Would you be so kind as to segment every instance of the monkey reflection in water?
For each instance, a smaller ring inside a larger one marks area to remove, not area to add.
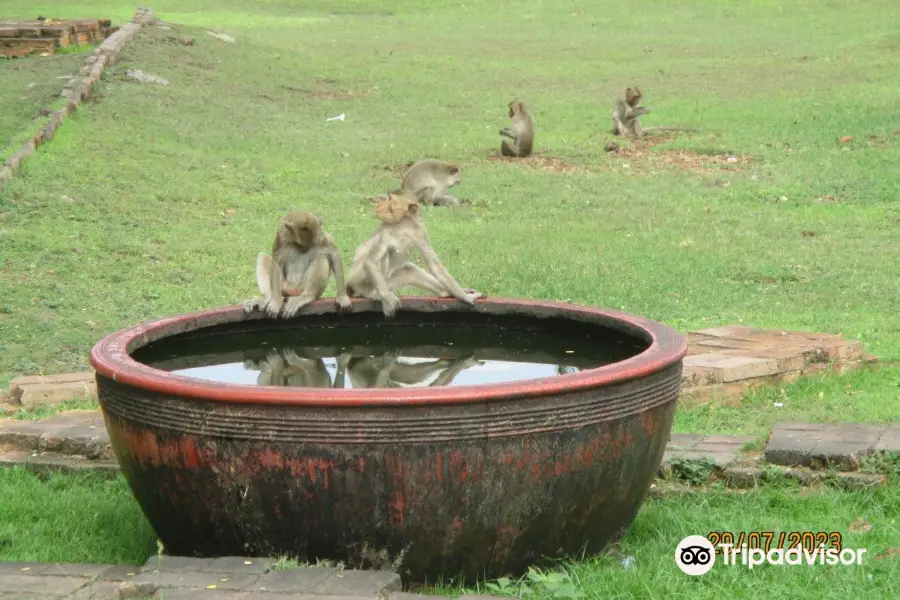
[[[450,385],[460,373],[471,367],[485,363],[468,356],[452,359],[436,359],[413,363],[401,361],[400,351],[391,351],[375,356],[354,356],[348,352],[340,353],[337,358],[337,367],[333,382],[322,357],[304,356],[292,349],[272,350],[264,360],[244,360],[245,368],[261,371],[257,379],[257,385],[297,387],[344,388],[348,374],[353,388],[359,389],[376,388],[391,388],[421,385],[431,377],[437,376],[428,386],[435,387]]]

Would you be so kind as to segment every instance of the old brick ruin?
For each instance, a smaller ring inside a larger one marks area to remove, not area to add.
[[[57,49],[77,45],[93,44],[103,40],[119,28],[112,26],[110,19],[37,19],[28,21],[16,21],[0,20],[0,50],[6,58],[22,57],[33,53],[54,54]]]

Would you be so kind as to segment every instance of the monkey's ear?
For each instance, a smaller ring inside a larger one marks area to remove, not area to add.
[[[324,224],[324,217],[320,216],[318,216],[317,219],[319,226],[323,226]]]
[[[407,208],[407,215],[412,216],[418,215],[417,214],[419,210],[419,205],[416,203],[410,203]]]

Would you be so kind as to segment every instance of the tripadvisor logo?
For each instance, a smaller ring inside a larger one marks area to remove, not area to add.
[[[786,549],[782,548],[774,548],[767,551],[761,548],[749,548],[746,544],[738,548],[729,543],[720,543],[718,549],[722,564],[729,566],[741,564],[751,569],[762,564],[798,566],[826,565],[830,566],[841,565],[845,566],[862,564],[863,555],[868,551],[864,548],[855,549],[849,548],[827,548],[823,545],[809,548],[800,545]],[[711,570],[716,562],[717,550],[705,536],[693,535],[685,538],[676,546],[675,557],[676,565],[686,574],[695,576],[704,574]]]
[[[715,549],[712,544],[706,537],[698,535],[693,535],[685,538],[676,546],[675,557],[676,565],[685,573],[689,575],[695,576],[704,574],[711,570],[715,563],[716,557]]]

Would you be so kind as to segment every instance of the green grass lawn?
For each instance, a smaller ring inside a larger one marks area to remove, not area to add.
[[[900,117],[897,100],[900,4],[890,1],[640,2],[495,2],[223,1],[159,0],[151,8],[174,29],[145,29],[123,52],[121,62],[106,72],[95,99],[77,112],[0,193],[0,385],[17,375],[86,369],[89,348],[108,332],[154,317],[237,303],[254,295],[254,258],[270,246],[273,226],[288,208],[308,209],[324,216],[349,265],[353,250],[375,226],[372,210],[360,197],[397,187],[388,168],[426,157],[457,161],[464,175],[453,195],[473,201],[469,208],[427,210],[424,217],[437,252],[462,284],[499,296],[562,300],[626,310],[685,330],[729,324],[838,333],[861,341],[887,364],[843,376],[822,376],[749,394],[738,408],[707,405],[678,411],[675,430],[762,435],[775,419],[884,422],[900,417],[900,183]],[[591,596],[759,597],[761,593],[880,596],[898,560],[873,561],[863,569],[734,570],[697,580],[682,577],[671,562],[680,537],[706,529],[842,528],[859,514],[897,514],[897,484],[881,492],[810,494],[768,490],[741,497],[725,494],[649,503],[625,545],[638,558],[636,574],[592,558],[569,570]],[[630,84],[639,84],[652,111],[644,125],[683,125],[703,130],[609,156],[604,150],[614,97]],[[527,103],[535,119],[537,158],[523,162],[495,160],[506,104],[515,97]],[[135,6],[114,2],[28,3],[0,0],[0,13],[7,17],[72,16],[130,19]],[[141,518],[133,513],[140,534],[109,558],[128,562],[154,546]],[[875,517],[872,544],[900,546],[896,523]],[[0,118],[0,132],[19,130],[36,100]],[[134,83],[123,76],[132,67],[169,79],[168,87]],[[0,65],[2,113],[16,93],[6,86],[13,61]],[[120,535],[100,532],[91,544],[120,545]],[[206,27],[237,38],[231,45],[205,34]],[[86,558],[59,544],[54,557]],[[87,499],[99,496],[93,487],[72,483]],[[197,38],[193,47],[177,43],[184,34]],[[39,85],[53,85],[49,71]],[[346,121],[325,121],[344,112]]]

